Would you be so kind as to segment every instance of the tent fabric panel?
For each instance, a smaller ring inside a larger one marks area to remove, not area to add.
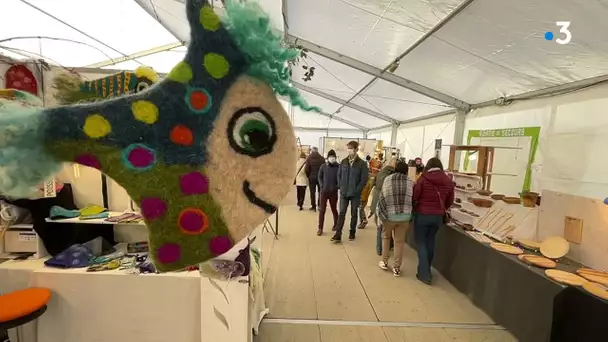
[[[352,122],[354,122],[367,128],[370,129],[377,127],[382,126],[387,124],[387,122],[356,110],[348,107],[344,107],[336,114],[336,116]]]
[[[307,1],[295,0],[286,0],[287,12],[288,32],[293,35],[307,40],[379,68],[383,68],[393,61],[400,53],[422,36],[423,32],[410,28],[396,22],[384,19],[375,14],[360,9],[344,1],[311,0]]]
[[[176,42],[177,40],[133,1],[114,0],[87,2],[76,0],[51,1],[43,0],[26,0],[32,5],[96,39],[90,38],[21,1],[9,0],[3,6],[16,15],[6,15],[0,23],[0,40],[13,37],[40,36],[72,40],[77,42],[45,39],[12,40],[1,44],[14,48],[40,54],[50,61],[65,66],[75,67],[84,66],[103,60],[119,57],[158,46]],[[82,13],[96,13],[92,16],[83,16]],[[36,25],[24,23],[24,18]],[[147,32],[146,36],[140,33]]]
[[[353,101],[357,104],[384,114],[400,121],[409,120],[428,115],[445,111],[451,109],[452,107],[430,98],[383,80],[377,80],[358,97]]]
[[[186,51],[180,48],[172,49],[173,50],[164,51],[143,57],[138,58],[138,61],[144,65],[151,67],[156,71],[162,73],[167,73],[178,63],[183,60],[186,54]],[[133,70],[139,66],[137,62],[130,60],[105,67],[103,68],[107,69]]]
[[[292,80],[310,87],[318,89],[325,92],[325,90],[336,91],[346,94],[342,98],[348,99],[372,80],[373,76],[362,72],[314,53],[310,52],[306,52],[306,57],[301,57],[298,63],[292,67]],[[309,81],[303,80],[307,71],[314,66],[314,74]]]
[[[159,21],[164,26],[179,40],[184,42],[189,41],[190,31],[188,21],[186,17],[185,4],[179,1],[171,0],[134,0],[138,4],[155,19]]]

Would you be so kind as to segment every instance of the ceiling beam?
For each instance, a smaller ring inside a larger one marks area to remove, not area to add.
[[[302,83],[293,82],[294,86],[299,89],[312,94],[326,99],[342,105],[356,110],[363,113],[381,120],[392,123],[397,123],[397,120],[383,114],[378,113],[374,111],[358,105],[351,102],[323,92],[317,89],[301,84]]]
[[[468,110],[470,105],[465,102],[448,95],[401,77],[389,72],[385,72],[380,69],[336,52],[298,37],[291,35],[287,35],[288,41],[294,45],[302,48],[319,55],[357,70],[402,87],[449,105],[458,108]]]
[[[508,105],[515,101],[532,100],[541,97],[557,96],[574,91],[603,83],[608,82],[608,74],[600,76],[559,85],[543,89],[527,92],[521,94],[499,98],[472,105],[471,108],[476,109],[492,106],[503,106]]]
[[[91,68],[100,68],[113,65],[131,60],[138,58],[144,57],[155,54],[161,52],[167,51],[184,45],[180,42],[172,43],[146,50],[131,54],[126,56],[108,60],[85,66]]]
[[[426,115],[415,118],[404,120],[398,122],[399,125],[430,119],[449,115],[453,115],[457,113],[457,110],[453,109],[449,110],[436,113]],[[393,124],[386,124],[388,125],[384,125],[376,127],[370,129],[370,131],[376,131],[391,128],[393,127]]]

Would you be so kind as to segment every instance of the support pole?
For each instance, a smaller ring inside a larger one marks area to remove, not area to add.
[[[466,120],[466,116],[467,112],[463,110],[457,110],[455,121],[454,132],[453,145],[463,145],[464,143],[465,124]],[[461,153],[456,153],[455,158],[454,167],[459,170],[460,167],[461,157]]]
[[[398,124],[393,124],[392,127],[391,133],[391,137],[390,146],[396,146],[397,137],[398,129],[400,125]]]

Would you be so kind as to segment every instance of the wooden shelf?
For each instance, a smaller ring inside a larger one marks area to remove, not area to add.
[[[72,218],[53,220],[49,218],[46,218],[46,222],[53,223],[64,223],[87,224],[97,224],[118,225],[136,225],[140,226],[146,224],[143,222],[126,223],[118,222],[110,222],[105,220],[108,218],[91,219],[83,220],[78,217],[74,217],[76,218]],[[119,216],[125,213],[122,212],[110,212],[109,217]]]

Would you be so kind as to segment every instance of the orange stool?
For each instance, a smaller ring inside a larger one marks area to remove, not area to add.
[[[0,295],[0,330],[7,330],[15,328],[35,320],[39,317],[46,311],[48,302],[51,296],[50,290],[43,288],[30,288]]]

